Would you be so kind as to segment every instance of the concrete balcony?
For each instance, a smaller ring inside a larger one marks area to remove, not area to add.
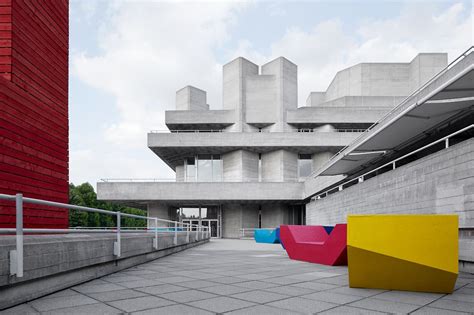
[[[144,205],[149,202],[156,201],[178,205],[181,204],[191,204],[194,202],[204,203],[202,202],[230,202],[237,201],[241,202],[264,201],[270,202],[275,201],[283,202],[290,201],[299,201],[303,200],[304,183],[300,182],[191,182],[99,182],[97,185],[98,199],[101,200]]]
[[[261,153],[282,149],[291,150],[298,153],[312,154],[318,152],[336,152],[348,145],[360,135],[360,132],[297,132],[292,132],[191,132],[155,133],[153,132],[148,134],[148,147],[154,152],[173,169],[177,165],[182,163],[183,158],[197,154],[222,154],[240,149]]]
[[[209,129],[222,129],[234,123],[235,117],[235,110],[174,110],[174,111],[165,111],[165,122],[170,130]]]
[[[375,108],[341,107],[302,107],[295,110],[291,110],[287,111],[287,123],[295,126],[299,128],[312,128],[327,124],[331,124],[336,128],[361,128],[365,129],[380,119],[390,108]]]

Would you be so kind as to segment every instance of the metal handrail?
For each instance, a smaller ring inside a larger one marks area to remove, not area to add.
[[[148,133],[294,133],[305,133],[309,132],[320,133],[361,133],[366,131],[366,129],[358,129],[354,128],[350,129],[336,129],[322,130],[318,130],[318,128],[300,128],[296,129],[290,129],[283,131],[258,130],[247,130],[244,132],[240,131],[228,130],[218,129],[220,130],[207,130],[203,129],[203,130],[198,129],[194,130],[165,130],[167,129],[159,130],[152,130]]]
[[[16,275],[17,278],[23,277],[23,243],[24,233],[56,234],[57,233],[116,233],[116,239],[114,246],[114,254],[118,259],[121,255],[121,233],[125,233],[154,232],[153,248],[158,251],[158,232],[174,233],[173,245],[177,245],[177,239],[178,233],[186,233],[186,241],[189,242],[189,236],[191,231],[195,232],[197,240],[204,238],[209,238],[210,232],[210,227],[152,217],[112,211],[82,206],[68,204],[56,202],[33,198],[24,197],[21,193],[14,195],[0,194],[0,200],[6,200],[15,201],[16,213],[16,224],[15,228],[0,228],[0,234],[16,234],[16,244],[15,249],[10,251],[9,255],[10,259],[10,275]],[[98,228],[82,227],[63,229],[33,228],[23,228],[23,203],[39,204],[53,207],[70,209],[116,216],[116,222],[117,226],[113,228],[107,227]],[[147,220],[147,222],[154,221],[154,227],[150,227],[139,229],[128,227],[121,227],[121,216]],[[157,222],[165,222],[173,227],[159,227]]]
[[[106,182],[176,182],[176,179],[174,178],[102,178],[101,181]]]
[[[335,154],[321,167],[313,172],[312,171],[311,177],[315,177],[319,175],[319,173],[329,165],[339,156],[346,150],[350,147],[356,146],[365,136],[368,133],[378,126],[383,122],[390,117],[396,112],[400,111],[403,106],[415,95],[423,89],[433,82],[463,59],[469,54],[474,51],[474,46],[471,46],[463,53],[450,63],[443,69],[425,83],[419,87],[409,95],[403,99],[400,103],[389,111],[379,119],[348,145],[341,149]]]
[[[466,131],[474,127],[474,123],[470,125],[465,127],[444,137],[430,143],[422,147],[412,151],[385,164],[354,178],[346,181],[340,184],[336,187],[333,187],[311,197],[312,201],[319,199],[324,195],[327,196],[329,192],[330,192],[336,189],[339,191],[343,190],[345,188],[343,186],[349,183],[357,181],[359,183],[364,181],[364,177],[388,166],[392,165],[393,169],[397,168],[396,167],[396,162],[404,159],[412,155],[428,148],[442,142],[445,142],[445,148],[449,148],[449,140],[450,138]]]

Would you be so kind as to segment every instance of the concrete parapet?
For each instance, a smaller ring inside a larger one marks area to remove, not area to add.
[[[191,232],[189,243],[187,241],[186,232],[179,232],[177,245],[173,244],[174,233],[160,233],[158,240],[158,251],[153,248],[154,233],[143,234],[122,234],[121,247],[122,251],[120,259],[113,255],[113,246],[117,236],[113,233],[107,234],[76,234],[49,236],[25,236],[24,243],[24,277],[18,278],[9,276],[9,264],[8,255],[9,251],[14,249],[15,236],[3,236],[0,241],[0,310],[9,307],[61,290],[80,283],[86,282],[111,273],[171,254],[208,241],[199,237],[200,242],[196,240],[195,232]]]

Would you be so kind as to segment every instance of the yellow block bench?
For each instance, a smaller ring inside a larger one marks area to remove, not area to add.
[[[458,215],[348,215],[347,240],[349,278],[349,287],[389,289],[412,291],[452,293],[458,274]]]

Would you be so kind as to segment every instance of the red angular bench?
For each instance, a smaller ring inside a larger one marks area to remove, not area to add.
[[[280,237],[290,258],[296,260],[327,265],[347,265],[347,224],[337,224],[329,234],[323,226],[280,225]]]

